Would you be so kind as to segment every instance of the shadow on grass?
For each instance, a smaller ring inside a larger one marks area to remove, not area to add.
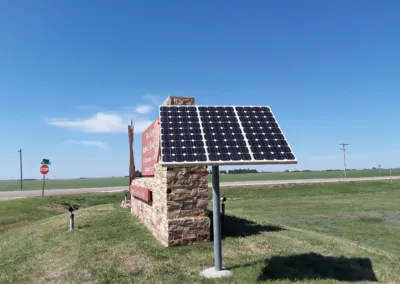
[[[354,258],[338,257],[324,256],[320,254],[312,253],[304,254],[283,257],[279,256],[274,256],[266,260],[266,265],[257,280],[258,281],[271,280],[289,280],[294,281],[315,279],[313,280],[331,279],[341,281],[378,281],[373,270],[372,263],[369,258]]]
[[[230,215],[225,215],[224,218],[221,218],[221,226],[222,238],[231,237],[245,237],[259,234],[263,232],[275,232],[287,230],[278,226],[268,225],[261,225],[255,222],[245,219]],[[211,241],[213,241],[213,212],[209,210],[209,216],[211,223]]]

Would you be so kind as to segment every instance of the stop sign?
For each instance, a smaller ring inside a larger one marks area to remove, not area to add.
[[[49,167],[46,165],[42,165],[40,168],[40,172],[41,174],[46,175],[49,171]]]

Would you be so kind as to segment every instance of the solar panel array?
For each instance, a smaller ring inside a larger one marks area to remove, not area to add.
[[[160,164],[165,165],[229,165],[252,164],[290,164],[297,163],[295,156],[272,112],[269,107],[235,106],[160,106],[161,152]]]

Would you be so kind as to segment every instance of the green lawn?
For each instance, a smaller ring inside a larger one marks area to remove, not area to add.
[[[114,178],[104,178],[82,179],[62,179],[46,180],[45,187],[47,189],[60,189],[83,188],[103,187],[122,186],[128,186],[129,182],[129,179],[124,177],[116,177]],[[20,190],[20,181],[0,181],[0,191],[15,190]],[[36,181],[23,181],[23,189],[26,190],[42,189],[43,182],[40,180]]]
[[[227,197],[227,215],[224,221],[223,259],[224,265],[232,270],[234,276],[230,279],[204,280],[198,275],[201,270],[213,265],[213,243],[207,243],[185,247],[165,248],[160,245],[137,219],[119,205],[123,194],[97,194],[62,197],[35,198],[2,202],[0,209],[1,222],[0,227],[0,283],[256,283],[260,282],[271,283],[313,283],[317,284],[336,283],[371,283],[372,279],[384,283],[397,283],[400,278],[400,183],[396,180],[392,186],[387,182],[373,182],[295,186],[263,189],[249,188],[245,190],[222,189],[222,195]],[[66,202],[82,206],[76,212],[76,232],[68,233],[68,214],[65,208]]]
[[[280,172],[262,173],[240,174],[235,174],[221,175],[220,181],[241,181],[276,180],[308,179],[333,178],[341,178],[343,173],[342,171],[312,171],[308,172]],[[347,171],[346,175],[350,178],[369,177],[390,176],[390,170],[382,169],[381,171],[377,170],[355,170]],[[392,176],[400,175],[400,169],[392,169]],[[211,175],[209,179],[211,182]]]
[[[240,174],[235,174],[221,175],[220,181],[224,182],[235,181],[251,181],[274,180],[312,179],[325,178],[340,178],[343,173],[342,171],[313,171],[309,172],[280,172],[262,173]],[[46,180],[46,189],[62,189],[79,188],[102,187],[123,186],[127,186],[129,178],[119,177],[113,178],[104,178],[82,179]],[[369,177],[390,176],[390,170],[382,169],[381,172],[378,170],[352,170],[347,172],[347,177]],[[0,191],[15,190],[20,190],[20,181],[0,181]],[[25,181],[23,186],[24,190],[42,189],[42,181],[38,180],[39,181]],[[400,169],[392,169],[392,176],[400,175]],[[211,174],[208,179],[211,183]]]
[[[43,198],[30,198],[7,201],[2,201],[0,204],[0,233],[13,228],[18,228],[32,223],[32,222],[68,212],[69,205],[71,205],[79,210],[85,208],[102,204],[107,204],[120,202],[123,198],[123,193],[105,193],[103,194],[66,195],[64,196],[54,196]]]

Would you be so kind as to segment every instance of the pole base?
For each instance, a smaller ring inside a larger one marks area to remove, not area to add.
[[[230,277],[232,276],[232,272],[224,268],[223,267],[221,271],[217,271],[216,272],[215,267],[211,267],[204,270],[200,273],[200,275],[206,278],[217,278]]]

